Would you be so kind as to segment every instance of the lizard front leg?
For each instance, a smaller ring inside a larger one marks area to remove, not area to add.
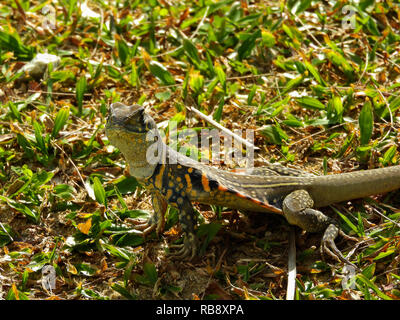
[[[198,246],[194,230],[196,219],[195,213],[193,208],[189,200],[182,197],[177,199],[177,203],[170,203],[174,206],[179,210],[179,221],[183,231],[184,237],[183,244],[175,245],[169,245],[170,249],[175,249],[168,254],[175,258],[180,259],[184,259],[186,258],[193,259],[197,252]]]
[[[146,222],[134,225],[136,230],[141,230],[144,236],[148,235],[151,231],[152,232],[155,228],[158,235],[164,231],[165,221],[165,214],[167,210],[168,205],[165,199],[159,191],[155,190],[151,193],[152,197],[152,204],[154,211],[150,219]]]
[[[337,248],[334,241],[338,234],[345,235],[340,230],[337,223],[334,219],[328,217],[320,211],[313,209],[314,201],[306,190],[296,190],[286,196],[283,202],[283,212],[285,217],[290,224],[296,225],[309,232],[316,232],[325,231],[321,243],[321,248],[320,248],[322,256],[326,253],[335,258],[341,261],[354,266],[352,263],[347,260]]]

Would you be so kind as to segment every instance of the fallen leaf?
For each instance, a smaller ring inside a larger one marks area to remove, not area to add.
[[[91,218],[86,221],[86,222],[78,224],[77,227],[81,232],[87,235],[89,234],[89,231],[91,227]]]
[[[12,285],[12,290],[14,294],[16,300],[19,300],[19,293],[15,284],[14,282]]]

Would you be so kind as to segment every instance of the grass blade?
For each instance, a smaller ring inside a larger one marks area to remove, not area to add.
[[[42,129],[40,125],[36,120],[33,124],[35,137],[36,138],[36,142],[37,146],[41,152],[47,155],[48,153],[48,152],[45,141],[42,134]]]
[[[54,126],[51,135],[52,138],[54,138],[58,135],[59,131],[63,128],[67,121],[69,116],[69,108],[67,107],[60,109],[56,116],[54,123]]]
[[[107,206],[107,201],[105,189],[104,189],[102,184],[98,177],[94,177],[94,181],[93,188],[96,200],[101,204],[105,206]]]
[[[78,109],[78,116],[81,116],[82,114],[83,102],[84,95],[86,91],[87,87],[87,81],[85,76],[83,76],[77,81],[76,86],[76,97]]]
[[[318,99],[306,96],[298,98],[295,100],[302,106],[309,109],[318,109],[323,110],[325,109],[325,105],[318,100]]]
[[[217,62],[216,61],[214,69],[217,75],[217,77],[220,83],[223,88],[223,89],[226,94],[226,75],[220,64]]]
[[[149,64],[149,68],[151,73],[165,85],[171,85],[175,84],[175,81],[173,77],[166,67],[164,66],[160,63],[156,61],[150,61]]]
[[[359,116],[360,138],[360,144],[363,145],[367,145],[372,135],[374,122],[373,119],[373,114],[371,102],[368,100],[364,105],[361,111]]]
[[[194,64],[198,67],[200,66],[201,62],[198,52],[198,50],[194,44],[188,39],[185,39],[183,42],[183,47],[185,51],[186,54],[192,62]]]

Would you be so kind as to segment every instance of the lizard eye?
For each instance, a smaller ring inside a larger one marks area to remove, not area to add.
[[[154,129],[157,127],[155,122],[153,118],[147,114],[145,112],[144,115],[143,122],[145,127],[147,131]]]
[[[135,110],[132,113],[126,117],[124,121],[124,125],[129,129],[134,129],[132,130],[141,132],[146,129],[145,116],[144,108],[139,108]]]

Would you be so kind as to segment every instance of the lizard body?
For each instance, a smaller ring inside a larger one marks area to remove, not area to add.
[[[195,161],[171,149],[162,142],[153,119],[139,105],[127,106],[121,103],[113,103],[110,108],[110,114],[106,127],[106,133],[111,143],[120,149],[129,165],[130,174],[134,176],[151,191],[153,205],[155,212],[149,222],[139,226],[146,233],[156,228],[160,233],[164,223],[164,215],[168,203],[180,210],[179,219],[185,236],[184,241],[176,255],[183,257],[196,255],[197,246],[196,239],[194,235],[195,217],[191,202],[217,205],[245,211],[270,212],[283,215],[290,224],[296,225],[307,231],[314,232],[325,231],[320,249],[347,262],[335,245],[334,240],[339,232],[337,223],[318,210],[312,209],[340,202],[391,191],[400,188],[400,166],[321,176],[316,176],[297,170],[277,165],[236,172],[229,172],[211,167]],[[153,153],[157,161],[149,162],[148,157]],[[150,131],[155,132],[150,140],[148,135]]]

